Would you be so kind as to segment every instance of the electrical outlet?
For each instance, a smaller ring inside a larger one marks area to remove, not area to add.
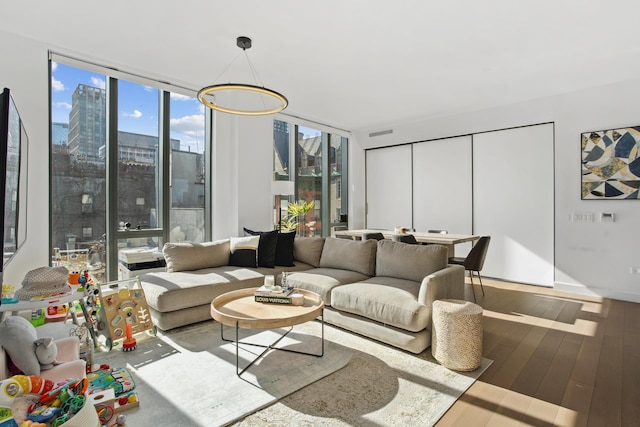
[[[633,274],[640,274],[640,267],[630,267],[630,273]]]

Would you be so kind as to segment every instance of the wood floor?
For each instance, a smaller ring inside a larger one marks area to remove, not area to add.
[[[465,426],[640,426],[640,304],[567,293],[547,288],[487,280],[483,280],[486,295],[483,297],[476,279],[476,292],[478,303],[484,307],[484,356],[494,361],[490,367],[450,409],[438,423],[436,427]]]

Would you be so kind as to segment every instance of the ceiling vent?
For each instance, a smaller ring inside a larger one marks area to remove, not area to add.
[[[392,128],[387,130],[380,131],[369,133],[369,137],[375,137],[385,135],[394,133],[393,132]]]

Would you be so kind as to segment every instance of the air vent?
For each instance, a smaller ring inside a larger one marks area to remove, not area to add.
[[[394,133],[393,132],[392,128],[387,130],[380,131],[369,133],[369,137],[375,137],[385,135]]]

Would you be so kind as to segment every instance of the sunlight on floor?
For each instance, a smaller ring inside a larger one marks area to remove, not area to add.
[[[576,426],[578,415],[575,411],[538,399],[533,399],[529,396],[523,395],[519,393],[480,381],[478,381],[468,390],[467,394],[471,399],[470,404],[476,399],[481,406],[489,407],[496,405],[500,407],[499,411],[494,412],[489,409],[490,415],[487,424],[504,426],[517,425],[538,425],[545,424],[557,426]]]
[[[505,313],[496,312],[485,309],[483,313],[484,317],[492,318],[505,321],[516,322],[539,327],[551,329],[586,336],[592,337],[596,335],[598,324],[595,322],[582,319],[576,319],[575,323],[571,324],[518,313],[505,314]]]

